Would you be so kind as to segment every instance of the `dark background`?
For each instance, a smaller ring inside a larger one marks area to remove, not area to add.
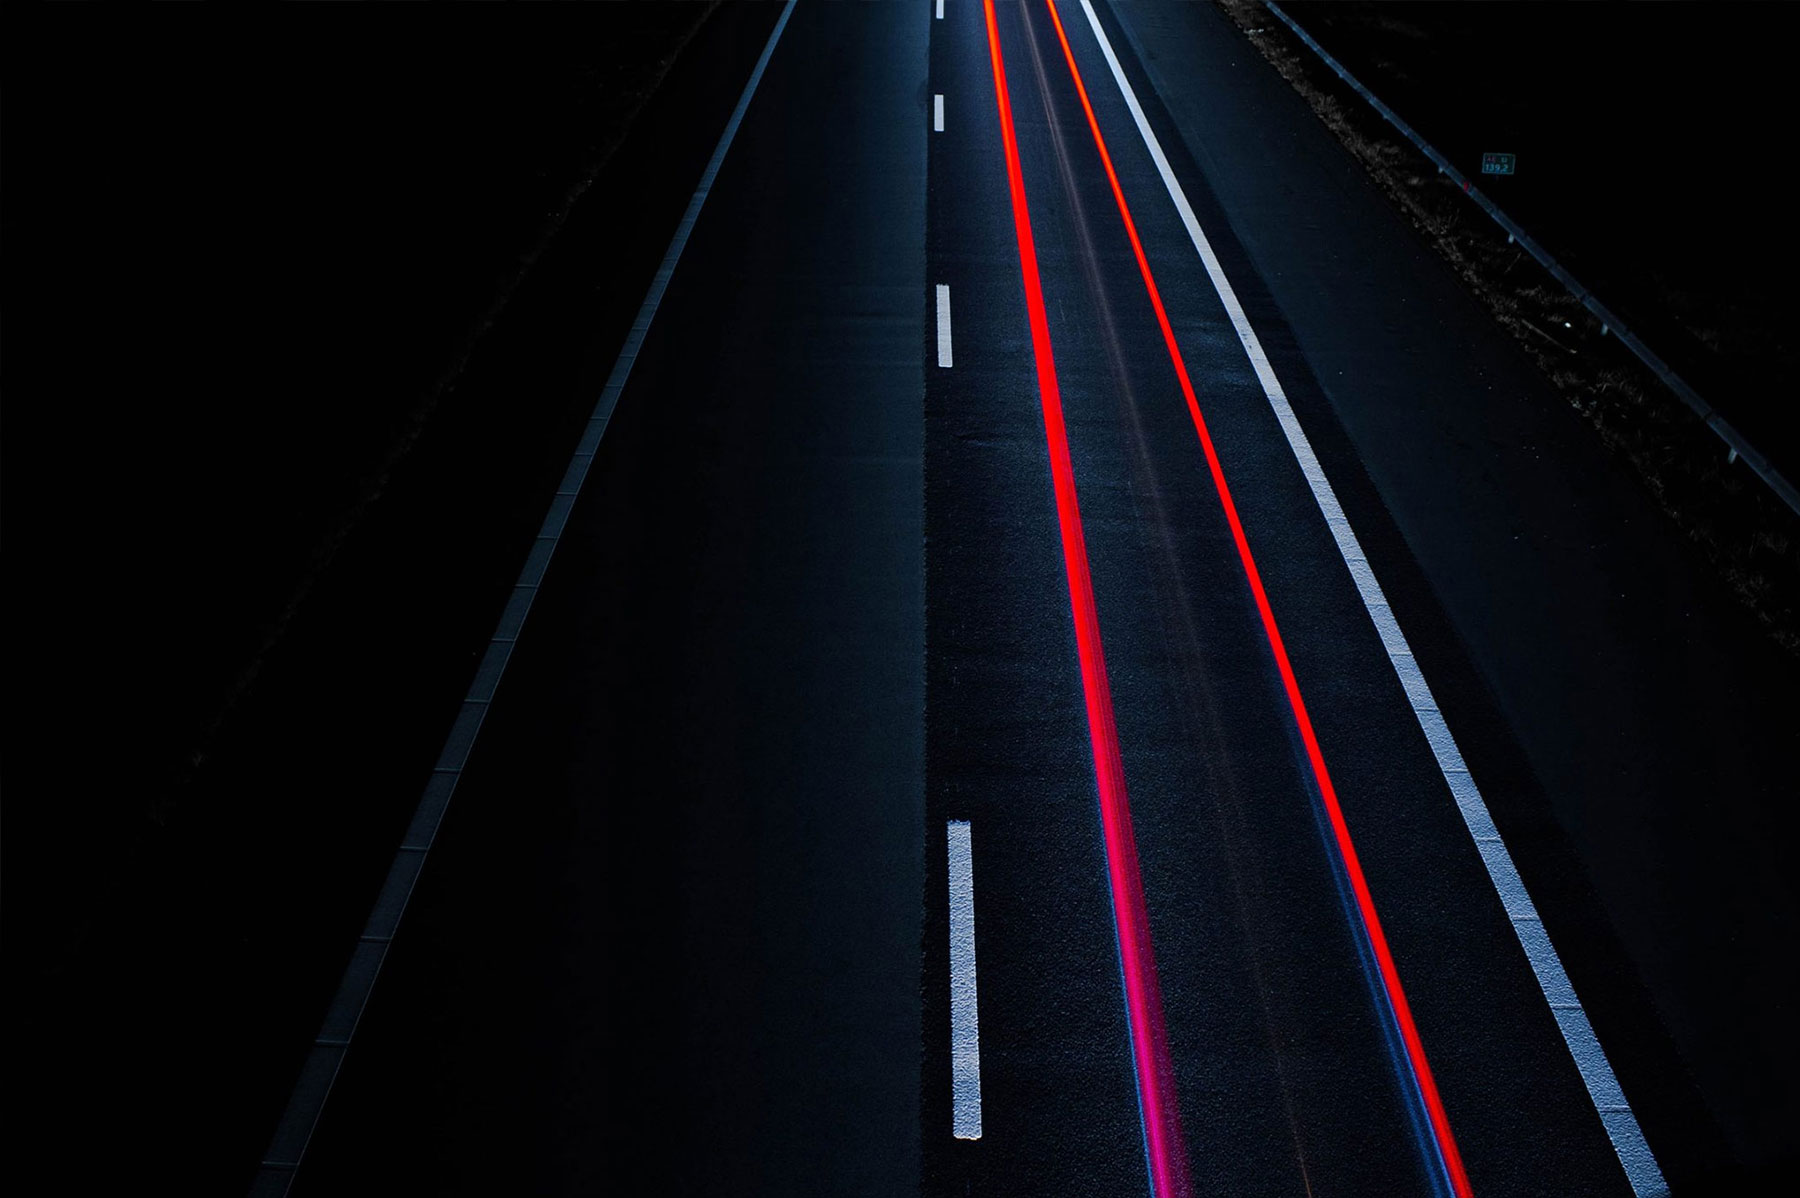
[[[265,688],[268,663],[327,577],[346,573],[344,551],[399,480],[408,489],[421,434],[474,414],[528,431],[554,415],[525,395],[464,396],[470,359],[658,83],[669,56],[710,12],[707,4],[548,8],[510,19],[470,9],[439,12],[427,23],[380,12],[361,19],[300,9],[239,19],[212,12],[9,7],[5,78],[4,537],[13,625],[30,631],[11,672],[32,716],[8,748],[8,952],[56,970],[119,858],[184,812],[213,756],[242,729],[233,716]],[[445,433],[422,441],[438,459],[463,456],[472,446]],[[632,286],[629,240],[615,249],[621,304]],[[648,228],[663,215],[625,205]]]
[[[23,631],[6,664],[18,706],[4,752],[4,947],[12,1023],[3,1072],[23,1109],[8,1122],[8,1166],[27,1176],[80,1161],[61,1189],[83,1192],[97,1170],[181,1180],[186,1192],[235,1192],[247,1179],[567,458],[779,6],[684,3],[442,11],[295,9],[268,14],[7,7],[3,94],[0,501],[9,623]]]

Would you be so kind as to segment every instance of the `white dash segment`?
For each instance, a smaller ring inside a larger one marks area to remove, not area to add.
[[[938,366],[946,368],[953,366],[950,302],[950,294],[948,285],[938,284],[935,289],[936,295],[936,325]]]
[[[980,1073],[974,921],[971,824],[967,821],[952,820],[948,822],[948,849],[953,1135],[960,1139],[979,1139],[982,1135]]]
[[[1257,336],[1157,138],[1089,0],[1080,0],[1089,26],[1192,243],[1224,307],[1332,535],[1475,844],[1618,1157],[1636,1198],[1664,1198],[1670,1191],[1507,850],[1360,545]]]
[[[933,127],[935,132],[944,132],[944,98],[942,94],[934,94],[933,101]]]
[[[941,20],[944,16],[944,0],[936,0],[935,5],[935,18]]]

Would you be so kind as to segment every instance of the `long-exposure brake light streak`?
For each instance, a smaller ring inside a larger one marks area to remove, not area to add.
[[[1472,1190],[1342,810],[1274,615],[1177,341],[1054,1],[1045,0],[1193,423],[1196,430],[1312,770],[1355,901],[1432,1128],[1433,1137],[1452,1186],[1459,1198],[1470,1198]]]
[[[1101,814],[1147,1158],[1155,1198],[1188,1198],[1189,1190],[1166,1033],[1115,722],[1039,272],[1031,228],[993,1],[984,0],[984,12],[1011,202],[1048,449]]]

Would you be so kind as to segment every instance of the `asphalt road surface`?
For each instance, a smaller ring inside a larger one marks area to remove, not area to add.
[[[1796,679],[1599,446],[1258,56],[1211,6],[914,0],[871,7],[800,3],[787,20],[655,314],[293,1187],[293,1193],[1222,1194],[1620,1195],[1699,1192],[1779,1175],[1795,1153],[1791,844]]]

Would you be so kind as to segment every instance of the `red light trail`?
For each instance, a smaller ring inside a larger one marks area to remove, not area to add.
[[[984,12],[1017,242],[1050,462],[1105,840],[1110,885],[1149,1166],[1156,1198],[1188,1198],[1189,1189],[1166,1033],[1117,734],[1076,491],[995,16],[993,0],[984,0]]]
[[[1153,275],[1054,1],[1045,0],[1109,182],[1217,491],[1310,764],[1359,913],[1428,1115],[1436,1145],[1458,1198],[1472,1198],[1472,1189],[1337,796],[1250,547]],[[1014,209],[1022,204],[1022,186],[1015,184]],[[998,70],[998,45],[993,51]],[[993,27],[990,2],[990,41]]]

